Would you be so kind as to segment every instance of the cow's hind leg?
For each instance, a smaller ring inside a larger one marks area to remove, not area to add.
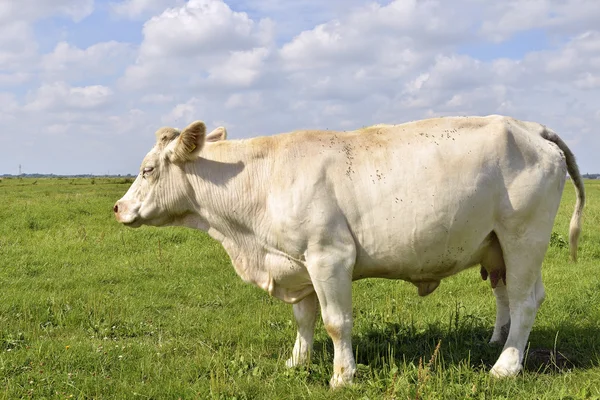
[[[506,293],[508,298],[510,313],[510,329],[502,353],[492,369],[491,374],[497,377],[505,377],[517,375],[522,368],[522,363],[529,335],[533,325],[537,311],[545,296],[541,279],[541,267],[547,247],[548,241],[540,238],[540,232],[530,232],[531,234],[523,234],[520,238],[499,236],[504,252],[504,257],[506,265]]]
[[[490,342],[491,343],[504,344],[507,338],[508,332],[510,328],[510,315],[509,300],[506,286],[503,281],[499,281],[497,285],[493,290],[496,301],[496,317],[494,329]]]
[[[310,358],[310,354],[312,350],[318,302],[316,293],[313,292],[299,302],[293,305],[293,311],[297,324],[297,338],[293,349],[291,358],[286,361],[286,366],[291,368],[300,365],[308,363]]]
[[[510,323],[510,314],[508,294],[506,288],[505,281],[506,267],[502,248],[495,232],[492,231],[489,236],[489,246],[484,254],[481,262],[482,270],[482,278],[485,279],[489,278],[496,301],[496,317],[494,329],[490,342],[493,343],[503,344],[506,340]]]

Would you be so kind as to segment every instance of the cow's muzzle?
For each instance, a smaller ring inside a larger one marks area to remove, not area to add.
[[[136,221],[138,220],[138,213],[139,207],[133,206],[122,200],[120,200],[113,206],[113,210],[116,220],[119,222],[129,226],[136,225]]]

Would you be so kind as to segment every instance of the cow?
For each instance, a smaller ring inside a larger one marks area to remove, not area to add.
[[[483,117],[444,117],[393,125],[376,125],[352,131],[306,130],[241,140],[226,140],[227,132],[222,126],[207,134],[205,122],[195,121],[182,130],[165,127],[156,131],[156,144],[144,158],[137,179],[113,208],[117,221],[127,226],[182,226],[205,231],[224,246],[239,277],[292,305],[298,332],[287,366],[292,367],[306,363],[310,357],[318,308],[334,349],[332,388],[352,383],[356,368],[351,341],[353,323],[351,285],[354,280],[375,277],[405,280],[415,285],[420,296],[431,294],[443,279],[471,267],[480,266],[483,279],[490,276],[497,309],[491,341],[505,345],[490,373],[496,378],[518,375],[535,316],[545,296],[541,270],[568,172],[576,190],[576,203],[569,230],[570,254],[575,261],[586,193],[573,153],[555,132],[540,124],[494,115]]]

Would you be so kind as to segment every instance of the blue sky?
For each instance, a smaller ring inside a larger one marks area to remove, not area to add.
[[[0,4],[0,173],[34,172],[64,174],[136,173],[140,160],[153,144],[153,132],[162,125],[181,127],[195,119],[205,120],[210,129],[223,124],[233,139],[306,128],[351,129],[375,123],[396,123],[433,116],[505,114],[546,124],[562,136],[577,155],[582,172],[599,172],[600,121],[600,9],[594,0],[544,0],[489,2],[478,0],[458,0],[451,3],[436,0],[363,1],[359,0],[300,0],[285,2],[274,0],[129,0],[123,1],[59,0],[40,4],[35,0]]]
[[[466,54],[476,59],[483,61],[492,61],[499,58],[506,58],[514,60],[520,60],[530,52],[553,48],[545,30],[535,28],[529,30],[518,32],[505,40],[495,43],[481,38],[477,38],[476,33],[473,36],[473,41],[464,44],[457,47],[456,52],[462,54]]]

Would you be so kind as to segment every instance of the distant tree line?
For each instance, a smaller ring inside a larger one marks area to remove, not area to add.
[[[584,174],[581,176],[585,179],[600,179],[600,174]]]
[[[5,178],[117,178],[121,177],[130,178],[135,176],[130,174],[123,175],[119,174],[115,175],[103,175],[83,174],[69,175],[45,174],[34,173],[30,174],[22,174],[18,175],[6,174],[0,175],[0,177]]]

